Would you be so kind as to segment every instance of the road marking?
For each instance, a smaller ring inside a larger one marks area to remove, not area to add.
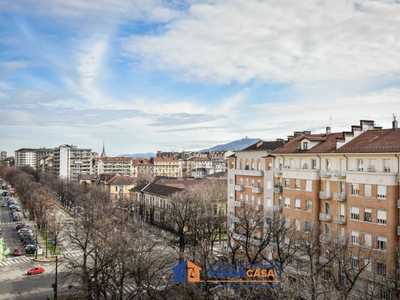
[[[0,263],[0,267],[4,266],[8,266],[19,263],[31,261],[34,258],[23,256],[21,257],[7,258],[6,261]]]

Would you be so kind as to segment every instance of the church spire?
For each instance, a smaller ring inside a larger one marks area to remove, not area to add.
[[[107,157],[105,150],[105,144],[103,140],[103,150],[102,148],[101,158],[103,158]]]

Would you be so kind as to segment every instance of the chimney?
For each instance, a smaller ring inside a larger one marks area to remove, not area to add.
[[[398,128],[398,121],[396,119],[395,115],[393,115],[392,128],[394,130]]]
[[[327,126],[329,127],[326,127],[326,135],[330,135],[331,133],[331,127]]]

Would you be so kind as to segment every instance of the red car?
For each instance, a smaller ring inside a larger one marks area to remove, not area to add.
[[[41,274],[41,273],[45,272],[45,271],[44,267],[40,266],[37,266],[33,268],[28,270],[27,273],[29,275],[37,274]]]
[[[22,254],[21,250],[19,248],[15,248],[13,254],[15,256],[21,256]]]

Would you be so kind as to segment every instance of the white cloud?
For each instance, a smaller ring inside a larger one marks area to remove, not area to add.
[[[333,2],[322,2],[318,0],[297,1],[284,0],[267,1],[251,0],[221,0],[206,4],[193,4],[186,15],[165,25],[165,31],[157,35],[138,35],[130,37],[126,42],[126,50],[133,56],[144,60],[146,66],[171,72],[183,72],[187,78],[194,80],[213,80],[223,83],[234,81],[243,83],[252,80],[279,82],[322,80],[350,80],[393,75],[400,72],[400,65],[393,63],[400,60],[400,49],[398,28],[400,27],[400,5],[391,2],[338,0]]]

